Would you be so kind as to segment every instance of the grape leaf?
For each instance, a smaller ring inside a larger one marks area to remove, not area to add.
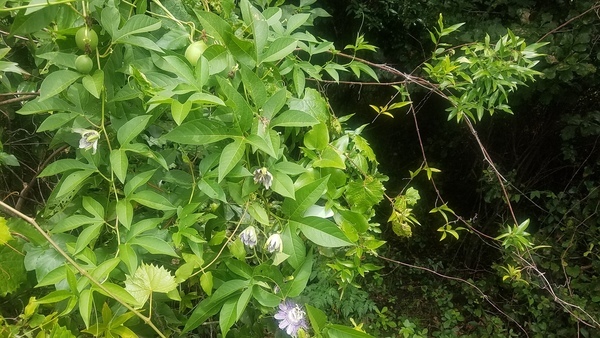
[[[145,304],[148,299],[153,292],[167,293],[177,287],[174,276],[167,270],[163,267],[154,266],[153,264],[142,264],[132,276],[127,275],[125,282],[126,287],[125,288],[141,305]]]

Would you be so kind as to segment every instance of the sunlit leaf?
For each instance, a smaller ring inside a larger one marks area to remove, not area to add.
[[[142,263],[133,275],[128,275],[125,281],[126,289],[138,302],[139,305],[144,305],[153,292],[167,293],[177,287],[174,276],[167,270],[163,266],[159,267],[152,264],[148,265],[149,264]]]

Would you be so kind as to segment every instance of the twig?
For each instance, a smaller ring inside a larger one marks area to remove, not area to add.
[[[536,41],[539,42],[543,40],[548,36],[555,33],[556,32],[566,26],[590,12],[600,8],[600,4],[597,4],[580,14],[570,19],[547,33],[539,39]]]
[[[22,101],[27,100],[29,100],[37,97],[37,95],[33,94],[26,94],[28,95],[24,95],[17,97],[13,98],[2,101],[0,101],[0,106]]]

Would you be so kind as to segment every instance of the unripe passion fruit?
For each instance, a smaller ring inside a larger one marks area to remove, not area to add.
[[[80,73],[87,74],[92,70],[93,66],[93,62],[89,56],[85,55],[82,55],[78,56],[75,62],[75,66],[76,68]]]
[[[188,46],[185,52],[185,56],[186,58],[190,63],[191,64],[195,66],[197,64],[198,60],[200,57],[208,47],[208,45],[203,41],[202,40],[194,42]]]
[[[75,37],[75,41],[77,45],[81,50],[86,51],[86,44],[89,48],[89,52],[95,50],[98,44],[98,37],[95,31],[86,27],[81,27],[76,33]]]

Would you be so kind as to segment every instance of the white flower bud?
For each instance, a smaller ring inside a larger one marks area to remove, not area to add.
[[[242,243],[250,248],[254,248],[254,247],[257,243],[257,235],[256,230],[253,226],[249,226],[241,232],[239,236]]]
[[[267,239],[266,244],[266,249],[271,253],[275,252],[276,251],[281,252],[283,249],[283,245],[281,236],[277,233],[274,233],[276,234],[273,234]]]

